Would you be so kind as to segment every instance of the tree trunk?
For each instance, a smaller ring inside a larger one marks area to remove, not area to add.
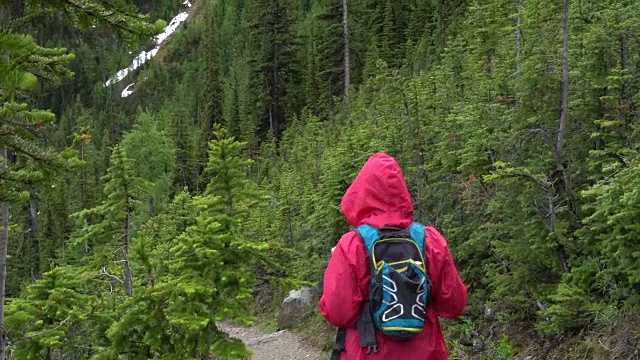
[[[348,16],[348,0],[342,0],[343,14],[343,24],[344,46],[344,94],[345,98],[349,96],[350,78],[350,48],[349,39]]]
[[[81,166],[81,195],[82,209],[88,209],[89,207],[87,184],[86,170],[86,166]],[[81,161],[85,162],[84,143],[79,144],[80,152],[80,157]],[[83,246],[84,255],[88,255],[90,250],[88,242],[85,242]],[[86,227],[88,222],[86,216],[84,219],[84,226]]]
[[[0,360],[5,358],[5,352],[8,338],[7,337],[5,327],[4,307],[5,301],[5,292],[7,273],[7,257],[9,222],[10,208],[8,202],[2,202],[0,205],[0,215],[2,218],[2,224],[3,230],[0,236]],[[6,173],[8,160],[7,153],[7,149],[2,149],[2,171]]]
[[[40,266],[40,246],[38,238],[39,227],[38,210],[39,204],[35,188],[32,185],[29,189],[30,198],[29,203],[30,226],[29,233],[29,238],[32,243],[31,246],[32,246],[33,258],[30,265],[30,274],[33,282],[39,277],[41,269]]]
[[[291,209],[289,209],[288,214],[288,221],[289,239],[289,244],[292,248],[294,245],[293,225],[292,222]]]
[[[521,34],[521,28],[520,30],[521,20],[520,13],[521,7],[520,0],[516,0],[516,5],[518,14],[516,20],[516,79],[519,80],[520,78],[520,70],[521,64],[520,66],[521,48],[522,43]],[[518,85],[516,82],[516,86]],[[517,97],[517,90],[516,95]]]
[[[633,129],[629,129],[629,123],[630,119],[628,115],[630,113],[624,107],[629,105],[630,102],[627,98],[627,89],[628,81],[623,78],[620,85],[619,96],[619,106],[618,115],[621,120],[623,120],[623,138],[626,147],[633,147],[630,135],[634,133]],[[624,74],[628,68],[628,51],[625,33],[623,32],[620,39],[620,62],[622,73]]]
[[[415,200],[417,212],[418,219],[422,222],[422,210],[421,187],[421,175],[420,170],[422,167],[420,156],[421,155],[417,154],[416,159],[416,166],[418,170],[416,178],[416,184],[417,196]],[[408,100],[405,96],[404,103],[407,117],[410,136],[411,145],[416,146],[415,142],[414,127],[410,106]]]
[[[212,354],[211,350],[212,344],[212,330],[211,325],[210,323],[207,327],[206,338],[206,346],[207,350],[206,355],[204,359],[209,360],[213,359],[212,358]]]
[[[516,0],[516,9],[517,13],[516,22],[516,28],[515,32],[516,38],[516,48],[515,61],[516,79],[514,89],[514,97],[516,100],[515,106],[519,108],[520,100],[519,102],[520,96],[519,92],[520,90],[521,64],[522,33],[521,30],[521,0]]]
[[[569,199],[570,195],[569,193],[570,185],[567,180],[565,173],[563,162],[563,140],[566,129],[569,107],[569,71],[568,67],[569,47],[569,0],[564,0],[563,13],[563,51],[562,74],[562,100],[560,122],[558,130],[555,154],[556,169],[552,178],[560,180],[560,184],[556,187],[556,196],[551,197],[552,193],[548,193],[550,210],[552,214],[552,227],[551,232],[555,232],[555,224],[557,217],[557,208],[554,200],[556,197]],[[566,248],[563,244],[558,243],[558,253],[564,272],[570,272],[568,259],[569,255]]]
[[[219,331],[217,327],[215,322],[213,320],[207,325],[206,336],[206,347],[207,351],[205,355],[205,360],[210,360],[214,358],[211,351],[214,338],[218,335]],[[215,318],[214,317],[215,311],[214,307],[210,309],[211,319]]]
[[[74,326],[72,326],[70,332],[70,337],[71,343],[74,343],[76,339],[76,327]],[[76,352],[74,351],[72,351],[72,353],[70,357],[70,360],[78,360],[78,356]]]
[[[562,101],[560,123],[557,136],[557,140],[555,154],[555,158],[558,169],[562,169],[563,144],[563,140],[566,128],[569,106],[569,72],[568,67],[569,45],[569,0],[564,0],[563,29],[563,53],[562,76]]]
[[[87,187],[86,170],[86,166],[82,166],[81,169],[81,191],[82,205],[82,209],[86,209],[89,208],[89,204],[87,194],[88,192]],[[80,153],[81,161],[85,162],[84,149],[84,143],[81,143],[79,147],[80,147]]]
[[[12,19],[16,19],[20,18],[24,16],[24,9],[25,7],[24,0],[14,0],[13,3],[13,8]]]
[[[269,107],[269,122],[270,130],[276,135],[277,135],[275,131],[273,117],[272,104],[270,104]]]
[[[130,227],[131,223],[130,218],[131,209],[129,208],[129,204],[130,200],[127,194],[126,201],[126,206],[127,210],[125,217],[125,227],[123,263],[123,270],[125,278],[124,280],[125,284],[125,289],[127,296],[132,297],[133,295],[132,275],[128,261],[128,257],[130,242]]]

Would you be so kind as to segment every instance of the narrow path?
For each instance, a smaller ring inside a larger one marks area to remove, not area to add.
[[[303,342],[298,336],[286,330],[279,331],[274,333],[266,333],[255,327],[247,328],[228,322],[218,324],[218,328],[233,337],[242,340],[254,353],[250,360],[324,360],[329,358],[328,355]]]

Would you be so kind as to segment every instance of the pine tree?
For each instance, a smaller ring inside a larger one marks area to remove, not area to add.
[[[211,143],[207,172],[211,174],[211,181],[203,195],[197,201],[201,212],[195,224],[174,240],[170,252],[176,256],[169,266],[171,276],[166,285],[171,289],[171,296],[166,311],[170,325],[181,329],[176,335],[175,343],[179,343],[181,347],[208,359],[213,356],[230,355],[228,347],[229,343],[216,327],[215,322],[228,317],[246,321],[243,306],[252,294],[252,286],[255,282],[252,266],[258,253],[266,249],[265,245],[244,238],[239,234],[238,227],[246,216],[247,209],[255,199],[247,187],[248,183],[246,171],[251,162],[242,157],[242,143],[226,137],[223,129],[217,129],[215,138]],[[234,354],[243,356],[247,354],[246,350],[235,349]]]
[[[315,3],[298,28],[300,38],[304,40],[304,45],[301,49],[300,57],[304,62],[304,66],[302,70],[302,76],[304,96],[306,101],[305,106],[305,110],[311,111],[316,114],[326,110],[328,104],[325,104],[325,99],[327,92],[323,90],[324,85],[322,81],[321,76],[323,58],[321,54],[325,43],[321,36],[328,24],[321,20],[321,16],[326,16],[323,4],[319,3]],[[333,72],[336,69],[332,68],[325,71]]]
[[[264,106],[259,112],[260,126],[260,133],[265,134],[270,131],[279,136],[286,126],[292,114],[298,111],[301,101],[297,98],[300,93],[296,88],[295,81],[300,70],[296,56],[298,43],[294,33],[295,17],[294,7],[290,0],[281,0],[273,1],[259,0],[254,3],[251,26],[252,30],[253,43],[258,47],[253,68],[254,76],[262,81],[266,86],[266,96]]]
[[[77,342],[76,331],[88,317],[89,313],[97,298],[87,293],[87,283],[92,280],[83,276],[78,276],[78,269],[73,267],[56,267],[43,274],[43,278],[28,287],[23,296],[10,302],[7,311],[7,327],[11,344],[9,348],[15,358],[33,359],[38,358],[52,358],[54,353],[59,358],[63,358],[72,354],[77,354],[75,346],[82,344]]]
[[[133,358],[149,358],[160,357],[168,359],[181,359],[189,350],[174,333],[182,331],[180,327],[173,327],[169,322],[169,318],[164,310],[168,304],[172,291],[170,264],[176,259],[170,251],[176,238],[195,223],[198,212],[193,200],[186,188],[176,196],[166,210],[150,221],[142,225],[133,240],[130,259],[135,270],[139,273],[136,291],[132,297],[124,301],[118,306],[117,317],[110,325],[106,331],[108,343],[96,356],[97,359],[108,359],[124,355]]]
[[[397,23],[395,17],[394,2],[390,0],[386,0],[384,3],[384,12],[382,26],[381,57],[386,62],[394,67],[397,63],[399,50],[399,46],[401,39],[398,35]]]
[[[0,110],[0,151],[2,158],[0,177],[0,185],[2,189],[0,197],[0,216],[2,220],[3,231],[0,237],[0,330],[0,358],[4,358],[7,341],[4,324],[4,313],[7,255],[9,236],[9,224],[10,204],[26,200],[29,196],[25,186],[30,183],[40,182],[47,177],[45,165],[51,167],[56,162],[55,156],[49,151],[40,147],[32,131],[42,128],[54,119],[54,114],[47,111],[29,109],[28,103],[23,102],[24,96],[36,86],[37,80],[36,75],[47,77],[53,81],[69,74],[61,65],[74,57],[64,53],[64,49],[47,49],[37,46],[31,37],[15,34],[7,30],[0,30],[0,53],[5,60],[0,65],[0,100],[3,104]]]
[[[319,59],[317,70],[322,81],[321,89],[323,89],[324,101],[328,104],[332,104],[332,97],[342,97],[345,93],[348,72],[345,71],[345,45],[345,38],[343,20],[343,6],[342,1],[333,0],[335,1],[329,1],[323,14],[319,16],[319,22],[316,26],[323,30],[319,33],[318,48],[318,53],[313,56]]]
[[[128,257],[130,252],[131,242],[136,230],[134,223],[135,213],[142,207],[141,198],[147,185],[144,180],[134,175],[132,162],[126,155],[122,146],[116,146],[113,150],[110,166],[105,177],[104,200],[99,206],[81,211],[72,215],[79,220],[80,227],[76,243],[85,244],[91,251],[89,263],[90,268],[97,270],[101,268],[105,276],[118,276],[109,273],[113,268],[112,264],[120,264],[124,278],[117,280],[124,285],[127,296],[131,297],[133,293],[133,277]],[[88,225],[82,226],[85,219],[89,221]]]
[[[204,103],[204,108],[200,116],[199,123],[199,129],[200,137],[197,146],[201,153],[197,156],[198,167],[198,173],[202,173],[207,163],[207,145],[210,141],[213,133],[213,126],[223,124],[223,79],[220,67],[221,58],[220,53],[220,36],[218,27],[218,23],[215,18],[216,10],[215,6],[211,5],[206,10],[205,27],[206,31],[203,35],[203,39],[200,53],[203,58],[205,69],[205,74],[202,79],[203,83],[202,87]],[[202,178],[205,184],[206,178]]]
[[[200,175],[198,171],[198,165],[200,149],[198,146],[201,135],[195,123],[195,118],[191,115],[190,107],[195,101],[195,97],[187,90],[188,84],[181,84],[175,97],[177,104],[171,115],[171,136],[173,140],[176,153],[175,170],[179,188],[188,187],[190,191],[197,192],[202,190],[198,188]]]
[[[88,2],[77,0],[67,0],[56,2],[43,3],[37,0],[22,0],[22,10],[29,9],[25,17],[13,17],[11,25],[15,27],[24,25],[33,19],[53,13],[65,18],[68,24],[83,29],[87,29],[99,25],[105,28],[124,42],[129,43],[144,41],[159,32],[165,27],[166,23],[160,20],[153,24],[149,23],[149,16],[141,14],[136,8],[121,0],[114,1],[100,0]]]
[[[148,192],[144,195],[149,212],[148,214],[137,214],[143,218],[141,222],[148,217],[154,217],[165,209],[173,189],[174,180],[175,154],[176,150],[166,130],[156,125],[157,119],[148,112],[140,112],[132,130],[124,136],[121,146],[134,165],[131,169],[136,176],[144,180],[148,185]]]

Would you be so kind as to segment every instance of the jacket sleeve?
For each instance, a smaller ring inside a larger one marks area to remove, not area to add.
[[[435,309],[439,316],[446,318],[453,318],[461,315],[464,310],[467,299],[467,289],[460,276],[453,261],[451,254],[446,241],[438,231],[430,226],[426,228],[428,243],[434,247],[433,252],[436,262],[435,266],[436,274],[436,278],[431,280],[434,285],[434,296],[433,300]]]
[[[329,262],[324,276],[323,293],[319,303],[321,313],[329,323],[336,327],[343,328],[355,326],[359,315],[363,298],[358,285],[358,271],[354,258],[349,256],[349,247],[348,245],[350,234],[345,234],[335,249]]]

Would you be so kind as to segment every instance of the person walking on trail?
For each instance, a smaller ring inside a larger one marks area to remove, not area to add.
[[[449,359],[438,317],[453,318],[461,314],[466,304],[467,290],[455,266],[446,241],[436,229],[413,222],[413,205],[399,165],[393,157],[381,152],[369,158],[341,201],[342,212],[346,220],[357,229],[343,235],[334,249],[324,276],[323,291],[319,304],[320,312],[330,324],[339,328],[332,359],[353,360],[377,359],[394,360],[432,360]]]

